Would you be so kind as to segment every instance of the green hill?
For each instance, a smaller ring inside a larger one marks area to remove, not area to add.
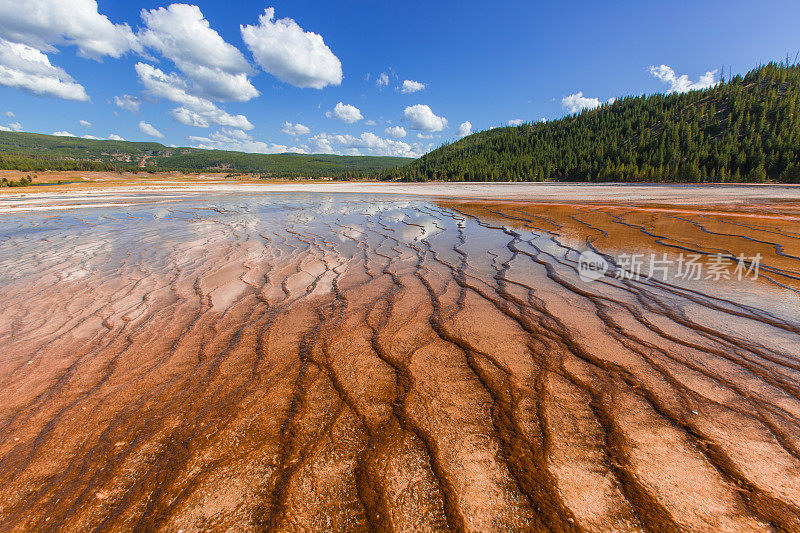
[[[477,133],[441,147],[404,167],[380,172],[382,179],[480,181],[540,181],[544,180],[597,181],[761,182],[769,179],[786,182],[800,182],[800,66],[771,63],[709,89],[678,94],[626,97],[599,108],[546,123],[531,123],[516,127],[497,128]]]
[[[295,177],[346,176],[400,166],[410,162],[407,158],[389,157],[284,154],[258,154],[218,150],[208,150],[184,147],[177,148],[167,147],[159,143],[101,140],[12,132],[0,132],[0,169],[12,169],[26,171],[58,170],[155,171],[216,171],[246,173],[255,173],[271,177]]]

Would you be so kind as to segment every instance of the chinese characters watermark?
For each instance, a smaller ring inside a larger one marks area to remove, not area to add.
[[[616,279],[631,280],[648,279],[696,281],[705,280],[717,281],[722,280],[733,280],[758,279],[762,256],[758,254],[750,257],[741,254],[735,257],[722,254],[688,254],[682,253],[670,258],[666,253],[659,254],[631,253],[620,254],[614,259],[615,269],[606,258],[592,251],[585,251],[580,254],[578,261],[578,273],[581,280],[585,282],[595,281],[609,274]]]

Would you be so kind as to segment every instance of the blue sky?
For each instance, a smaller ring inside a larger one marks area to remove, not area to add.
[[[416,156],[458,136],[519,120],[532,121],[557,118],[584,107],[594,107],[622,95],[687,90],[717,82],[722,64],[740,73],[800,49],[800,3],[795,1],[525,2],[340,1],[198,2],[187,4],[99,0],[27,0],[21,10],[17,0],[0,0],[0,128],[132,140],[261,152],[300,152]]]

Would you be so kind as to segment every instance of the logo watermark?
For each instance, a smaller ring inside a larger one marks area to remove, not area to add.
[[[581,280],[585,282],[595,281],[605,276],[606,272],[609,270],[610,266],[604,257],[592,251],[585,251],[580,254],[578,261],[578,273]]]
[[[620,254],[614,258],[614,269],[604,257],[593,251],[583,251],[578,258],[578,273],[581,280],[585,282],[596,281],[606,276],[610,271],[615,279],[636,280],[644,278],[665,281],[669,279],[691,281],[708,280],[712,281],[758,279],[762,256],[758,253],[754,256],[739,255],[735,257],[722,254],[689,254],[681,253],[670,258],[665,252],[659,256],[654,253],[648,254],[640,253]]]

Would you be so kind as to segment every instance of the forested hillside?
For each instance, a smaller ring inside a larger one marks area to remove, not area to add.
[[[587,181],[761,182],[769,179],[784,182],[800,182],[800,66],[771,63],[709,89],[678,94],[626,97],[604,106],[554,121],[493,129],[475,134],[433,151],[405,167],[381,172],[378,176],[384,179],[481,181],[540,181],[549,179]]]
[[[0,132],[0,169],[20,170],[25,172],[49,170],[152,171],[218,171],[261,174],[266,177],[309,177],[332,176],[347,178],[355,173],[371,172],[406,164],[410,159],[395,157],[350,156],[289,154],[260,154],[186,147],[167,147],[159,143],[85,139],[74,137],[43,135],[30,133]]]

